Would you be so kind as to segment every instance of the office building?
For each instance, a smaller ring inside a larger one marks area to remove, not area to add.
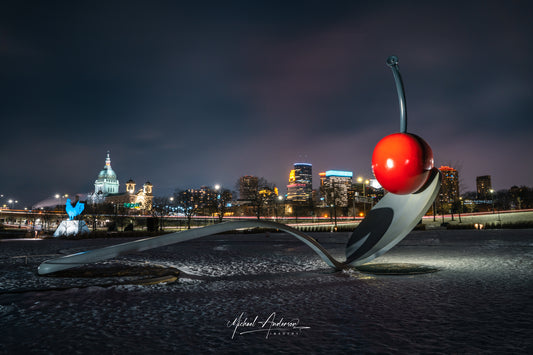
[[[289,175],[289,183],[287,186],[287,201],[292,202],[308,202],[308,203],[312,201],[312,164],[306,163],[295,163],[294,168]]]
[[[492,199],[491,189],[492,191],[491,177],[490,175],[486,175],[484,176],[480,176],[476,177],[477,199],[480,200],[485,200]]]
[[[459,187],[459,182],[458,171],[452,167],[446,166],[441,166],[439,169],[442,175],[442,183],[439,194],[439,201],[442,203],[452,203],[458,201],[460,196]]]
[[[258,191],[258,184],[259,180],[258,177],[246,175],[247,176],[242,176],[239,180],[239,200],[244,201],[251,201],[255,199],[257,195]]]
[[[321,181],[321,185],[320,190],[325,203],[328,205],[334,205],[337,207],[347,207],[349,199],[349,192],[352,187],[353,179],[353,172],[336,170],[329,170],[319,174]]]

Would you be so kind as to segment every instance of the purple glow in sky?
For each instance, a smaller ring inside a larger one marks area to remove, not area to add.
[[[384,136],[399,131],[399,110],[393,76],[384,61],[391,53],[398,56],[406,90],[409,131],[423,137],[433,148],[437,167],[445,163],[459,169],[462,191],[475,190],[475,176],[491,175],[494,189],[533,184],[531,149],[533,98],[531,62],[533,51],[531,15],[533,6],[529,1],[410,1],[406,2],[242,1],[189,3],[144,1],[104,2],[66,2],[11,1],[0,4],[0,117],[2,123],[0,193],[30,204],[58,193],[91,192],[108,150],[122,186],[130,177],[141,184],[149,179],[157,196],[169,194],[177,188],[219,184],[232,189],[241,175],[258,175],[277,184],[283,193],[293,162],[305,161],[313,164],[315,187],[320,171],[337,169],[353,171],[355,176],[371,177],[371,154],[376,143]]]

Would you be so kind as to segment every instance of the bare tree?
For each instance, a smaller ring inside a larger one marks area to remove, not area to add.
[[[191,229],[191,223],[192,217],[196,215],[201,208],[205,207],[205,202],[197,192],[196,194],[194,189],[183,189],[181,190],[176,190],[174,195],[175,201],[179,211],[182,212],[187,219],[187,229]]]
[[[159,219],[159,230],[163,232],[163,219],[164,215],[168,214],[168,199],[163,197],[154,197],[152,202],[151,215],[154,217]]]
[[[511,200],[510,204],[512,204],[514,208],[519,209],[530,208],[533,204],[533,189],[526,186],[512,186],[509,191],[510,199]]]
[[[275,186],[264,178],[258,178],[258,186],[257,190],[252,192],[251,199],[251,205],[253,206],[257,219],[260,219],[263,214],[265,208],[271,207],[275,208],[275,198],[276,200]]]
[[[232,194],[230,190],[226,189],[221,189],[220,191],[216,190],[216,197],[210,201],[211,209],[217,214],[219,222],[223,222],[224,215],[227,211],[228,205],[232,200]]]
[[[322,188],[322,192],[324,195],[325,202],[328,207],[329,205],[331,209],[330,218],[334,220],[334,229],[337,230],[337,207],[342,204],[343,200],[342,199],[340,186],[343,186],[337,182],[330,182],[332,183],[325,184]]]

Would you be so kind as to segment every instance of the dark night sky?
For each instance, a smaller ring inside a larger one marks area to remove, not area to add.
[[[448,163],[459,169],[463,191],[475,190],[475,176],[490,174],[495,190],[517,185],[533,185],[532,133],[533,123],[533,48],[532,1],[496,1],[232,1],[200,2],[112,1],[3,1],[0,5],[0,83],[1,153],[0,194],[20,200],[22,208],[57,193],[93,192],[95,178],[104,165],[106,151],[111,150],[112,165],[123,187],[127,179],[153,182],[156,196],[169,194],[176,188],[219,184],[233,189],[239,176],[250,174],[264,177],[284,190],[292,163],[304,160],[313,164],[316,185],[318,171],[337,169],[354,171],[355,175],[371,177],[371,154],[376,143],[383,137],[399,130],[399,108],[393,76],[385,61],[390,54],[398,55],[406,90],[410,132],[420,135],[432,146],[437,166]]]

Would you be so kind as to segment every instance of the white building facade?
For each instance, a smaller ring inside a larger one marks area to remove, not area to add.
[[[101,170],[94,184],[95,188],[94,195],[100,195],[107,196],[111,194],[115,194],[119,192],[119,181],[116,174],[111,167],[111,163],[110,154],[108,150],[103,170]]]

